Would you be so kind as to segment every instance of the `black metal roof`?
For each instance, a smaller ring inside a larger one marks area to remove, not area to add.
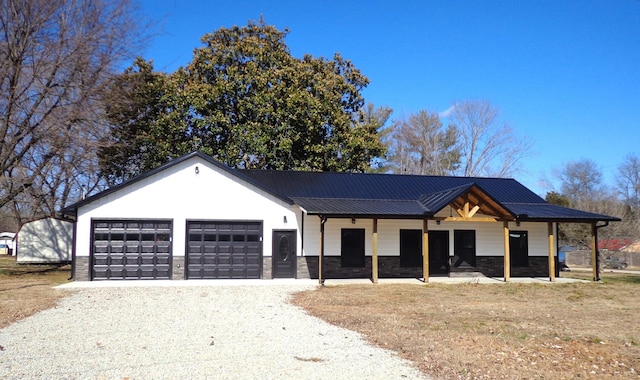
[[[294,198],[295,203],[304,209],[309,214],[314,215],[322,215],[336,217],[378,217],[380,216],[398,218],[414,218],[418,216],[428,216],[432,214],[419,202],[415,200],[375,199],[356,199],[334,198]]]
[[[474,189],[486,195],[486,199],[496,203],[509,213],[511,218],[520,220],[581,222],[618,221],[619,218],[551,205],[514,179],[496,178],[431,176],[357,173],[251,170],[231,169],[202,152],[194,152],[170,161],[163,165],[65,208],[63,212],[75,214],[78,208],[186,160],[197,157],[234,176],[290,204],[297,204],[310,214],[341,217],[421,218],[433,216],[457,198]]]
[[[349,217],[391,217],[416,218],[432,216],[473,187],[477,188],[510,213],[512,218],[519,220],[581,222],[618,221],[619,218],[552,205],[523,185],[514,179],[497,178],[428,176],[358,173],[282,171],[265,170],[238,170],[242,175],[279,196],[291,199],[310,214]]]

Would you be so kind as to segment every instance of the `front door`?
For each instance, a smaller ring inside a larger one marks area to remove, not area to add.
[[[453,265],[457,268],[466,268],[468,269],[476,267],[476,251],[475,230],[454,230],[454,252]]]
[[[449,231],[429,231],[429,270],[430,274],[449,274]]]
[[[291,230],[289,231],[273,231],[272,269],[273,273],[273,278],[296,278],[296,230]]]

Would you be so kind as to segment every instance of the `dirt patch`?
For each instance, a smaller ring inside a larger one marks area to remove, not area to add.
[[[67,282],[70,275],[70,266],[32,265],[17,265],[15,256],[0,255],[0,329],[14,322],[56,305],[59,299],[69,294],[69,292],[53,289],[54,286]]]
[[[292,300],[311,314],[343,327],[360,332],[372,343],[393,350],[417,364],[422,371],[436,378],[453,379],[530,379],[543,378],[574,379],[640,378],[640,323],[636,323],[640,310],[639,294],[640,276],[619,276],[605,274],[603,283],[538,285],[528,284],[480,285],[356,285],[328,287],[296,294]]]

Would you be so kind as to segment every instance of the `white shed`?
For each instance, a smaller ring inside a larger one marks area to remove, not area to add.
[[[73,223],[69,221],[51,217],[47,217],[29,222],[23,225],[18,232],[17,237],[17,263],[64,263],[71,262],[72,258],[73,232]]]
[[[11,232],[0,232],[0,254],[5,254],[12,255],[15,250],[15,233]]]

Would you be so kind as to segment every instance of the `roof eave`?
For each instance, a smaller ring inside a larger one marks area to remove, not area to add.
[[[430,214],[371,214],[355,213],[351,214],[347,213],[339,213],[316,211],[310,211],[305,214],[310,215],[323,216],[328,218],[345,219],[350,219],[354,218],[359,219],[413,219],[417,220],[428,219],[432,219],[434,215]]]
[[[73,204],[63,208],[62,212],[67,215],[77,216],[77,210],[81,207],[103,197],[113,193],[132,184],[154,175],[171,167],[195,157],[200,158],[220,169],[240,179],[281,200],[290,205],[294,205],[294,201],[287,197],[276,193],[265,187],[259,183],[237,171],[221,163],[205,153],[199,151],[195,151],[172,160],[164,164],[121,183],[93,195]]]

